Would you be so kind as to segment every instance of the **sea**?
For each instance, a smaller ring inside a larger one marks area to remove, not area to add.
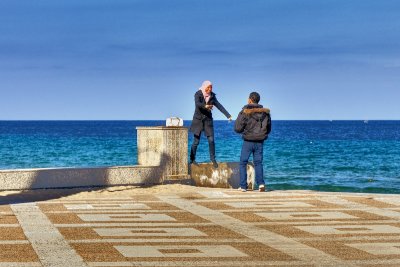
[[[272,131],[264,146],[264,179],[269,188],[275,190],[297,189],[341,192],[400,193],[400,121],[293,121],[275,120],[272,124]],[[120,166],[137,164],[136,126],[162,126],[166,121],[0,121],[0,170],[32,168]],[[233,131],[234,122],[214,121],[217,162],[239,162],[242,141],[241,137]],[[199,162],[209,161],[208,142],[203,136],[196,156]],[[189,147],[193,138],[189,133]],[[186,121],[184,126],[189,126],[191,121]]]

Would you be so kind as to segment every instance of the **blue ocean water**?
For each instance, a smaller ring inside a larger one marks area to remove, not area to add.
[[[273,121],[272,132],[264,147],[264,177],[268,186],[273,189],[306,189],[326,191],[370,192],[383,193],[400,193],[400,121],[328,121]],[[74,167],[132,165],[137,163],[136,142],[136,126],[154,126],[163,125],[165,121],[0,121],[0,169],[11,169],[53,167]],[[233,124],[226,121],[215,121],[217,161],[239,161],[242,139],[233,132]],[[198,152],[198,161],[209,161],[207,140],[202,138]],[[189,135],[189,145],[193,137]]]

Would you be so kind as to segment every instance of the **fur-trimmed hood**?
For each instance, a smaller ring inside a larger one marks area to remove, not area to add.
[[[247,115],[250,115],[256,113],[265,113],[269,114],[271,109],[265,108],[261,105],[255,105],[250,104],[243,107],[243,113]]]
[[[264,141],[268,138],[268,134],[270,133],[271,129],[271,118],[269,109],[257,104],[249,104],[244,106],[242,110],[239,114],[235,122],[235,132],[242,134],[244,140],[253,142],[255,141],[259,142]]]

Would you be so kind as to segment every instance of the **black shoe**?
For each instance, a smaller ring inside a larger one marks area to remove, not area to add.
[[[191,160],[190,163],[191,164],[198,166],[198,164],[195,160]]]
[[[214,159],[212,162],[214,168],[218,168],[218,164]]]

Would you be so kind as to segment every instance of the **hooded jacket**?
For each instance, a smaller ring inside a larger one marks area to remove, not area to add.
[[[258,104],[249,104],[244,106],[242,110],[239,114],[235,122],[235,132],[242,134],[243,139],[247,141],[254,141],[258,142],[266,140],[268,137],[268,135],[271,131],[271,121],[270,110],[267,108],[263,108],[263,106]]]

